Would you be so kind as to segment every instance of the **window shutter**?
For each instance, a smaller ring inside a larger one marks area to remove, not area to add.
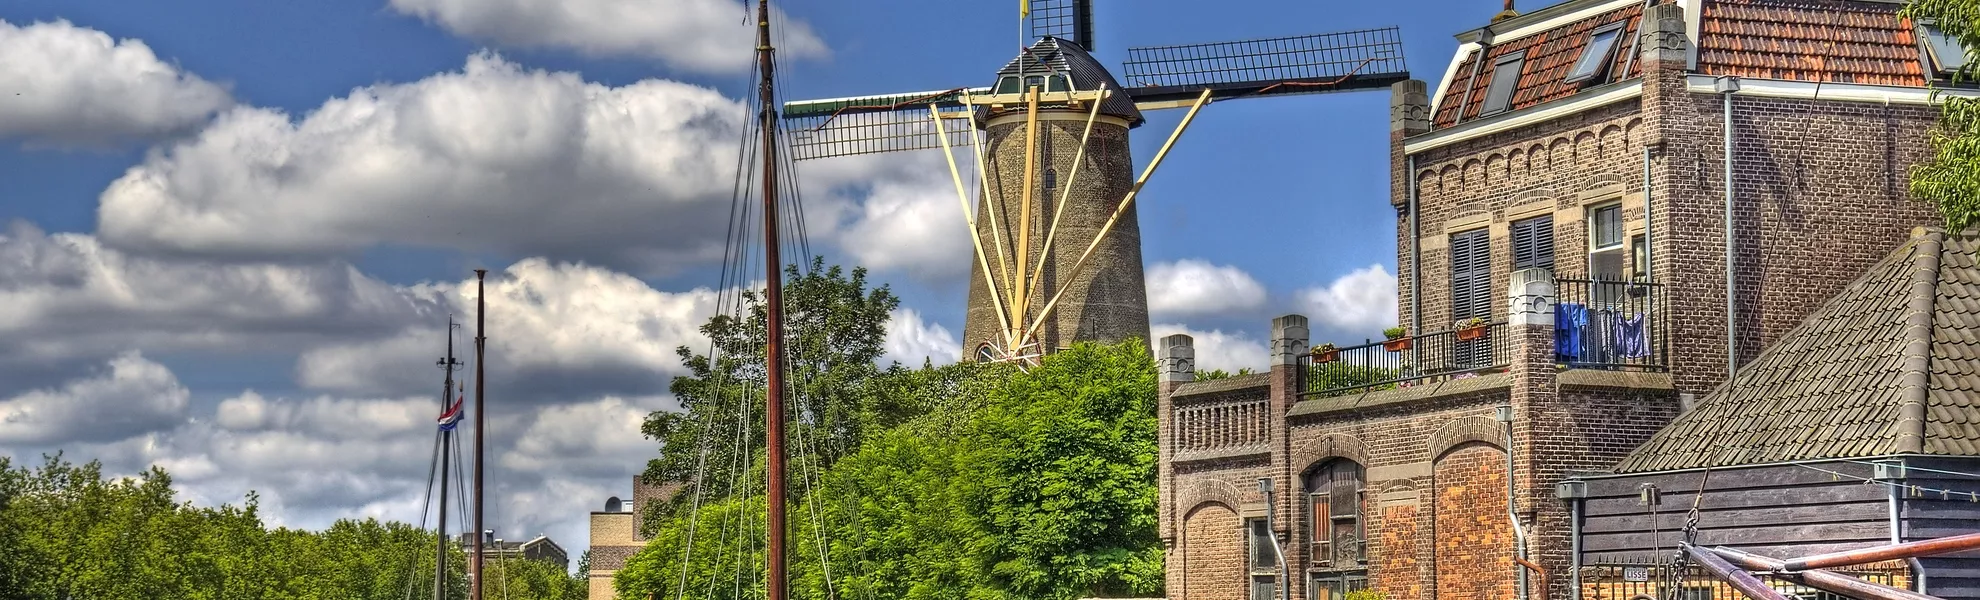
[[[1454,321],[1472,317],[1487,317],[1490,310],[1490,257],[1488,229],[1477,229],[1452,236],[1450,244],[1452,277],[1452,314]]]
[[[1514,269],[1535,268],[1552,268],[1554,251],[1553,236],[1553,223],[1550,215],[1513,222],[1510,228]]]

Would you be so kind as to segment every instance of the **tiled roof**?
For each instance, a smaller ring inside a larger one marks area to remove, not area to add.
[[[1911,23],[1895,15],[1901,3],[1836,0],[1713,0],[1704,4],[1700,22],[1697,68],[1701,73],[1755,78],[1923,87],[1925,83],[1916,38]]]
[[[1048,72],[1060,72],[1066,74],[1075,88],[1081,90],[1093,90],[1103,87],[1116,91],[1124,89],[1110,71],[1075,43],[1062,43],[1057,37],[1043,37],[999,70],[998,77],[1013,76],[1021,74],[1039,75]],[[1101,113],[1126,119],[1132,126],[1138,126],[1145,120],[1131,98],[1125,94],[1113,94],[1101,102]],[[980,119],[987,116],[979,113]]]
[[[1458,64],[1438,106],[1434,124],[1437,128],[1456,124],[1459,105],[1464,107],[1464,121],[1477,118],[1486,96],[1498,59],[1515,52],[1525,52],[1521,75],[1507,111],[1514,111],[1573,95],[1583,89],[1609,81],[1625,80],[1640,75],[1640,69],[1629,59],[1640,21],[1642,4],[1632,5],[1583,19],[1545,31],[1495,44],[1487,49],[1485,61],[1473,80],[1471,71],[1479,53],[1473,51]],[[1589,41],[1589,34],[1595,28],[1627,20],[1603,77],[1571,83],[1563,81]],[[1628,67],[1629,72],[1619,77],[1610,76]],[[1468,103],[1465,98],[1467,89],[1471,89]]]
[[[1980,263],[1976,263],[1980,240],[1926,229],[1876,265],[1744,367],[1730,384],[1721,386],[1618,464],[1618,472],[1641,472],[1812,459],[1867,457],[1900,453],[1901,438],[1923,435],[1922,451],[1929,454],[1980,455]],[[1902,420],[1905,404],[1923,405],[1923,422]],[[1907,376],[1928,386],[1906,385]]]

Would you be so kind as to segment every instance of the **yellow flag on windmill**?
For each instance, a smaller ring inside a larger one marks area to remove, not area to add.
[[[1030,0],[1019,0],[1020,4],[1020,12],[1021,18],[1028,17]]]

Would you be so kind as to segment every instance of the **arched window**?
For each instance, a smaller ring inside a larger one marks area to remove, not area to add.
[[[1311,595],[1316,600],[1338,600],[1345,592],[1366,588],[1366,536],[1365,515],[1367,504],[1364,468],[1356,462],[1345,459],[1336,459],[1311,470],[1305,475],[1303,487],[1307,497],[1306,526],[1309,560],[1315,571],[1311,572]]]
[[[980,363],[987,363],[995,360],[995,352],[990,343],[986,342],[978,346],[976,353],[976,360]]]

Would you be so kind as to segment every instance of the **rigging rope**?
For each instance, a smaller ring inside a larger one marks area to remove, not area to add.
[[[1697,529],[1700,509],[1710,476],[1711,470],[1708,466],[1702,473],[1700,482],[1694,493],[1692,505],[1688,512],[1682,529],[1683,543],[1675,554],[1666,575],[1666,600],[1678,600],[1682,598],[1683,584],[1690,568],[1689,555],[1683,547],[1696,545]]]
[[[422,503],[422,507],[418,531],[424,531],[427,524],[428,509],[432,507],[432,491],[440,456],[442,433],[436,432],[433,448],[430,454],[429,469],[429,476],[425,488]],[[425,544],[421,544],[422,549],[414,552],[407,570],[407,579],[405,591],[403,596],[406,600],[410,600],[417,581],[417,574]]]

